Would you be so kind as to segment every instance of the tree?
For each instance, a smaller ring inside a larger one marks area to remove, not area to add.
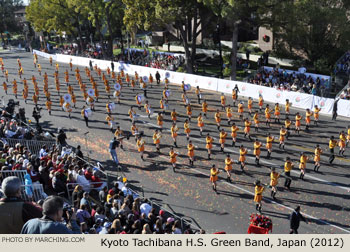
[[[204,8],[203,4],[198,2],[197,0],[174,0],[170,1],[166,0],[153,0],[149,1],[139,0],[123,0],[126,6],[126,11],[124,21],[128,30],[135,35],[137,27],[138,28],[149,30],[155,27],[164,26],[171,24],[180,32],[180,38],[185,50],[186,67],[188,73],[193,73],[193,67],[195,62],[196,48],[196,41],[201,31],[200,26],[205,27],[210,20],[206,20],[206,24],[199,18],[199,12]]]
[[[227,20],[231,23],[232,29],[232,35],[231,39],[232,43],[231,56],[231,79],[236,80],[236,68],[237,57],[238,35],[238,25],[255,26],[259,24],[259,18],[258,11],[265,3],[265,1],[252,0],[248,1],[244,0],[199,0],[197,1],[202,2],[212,10],[214,14],[218,17],[219,21],[223,20]]]
[[[36,31],[51,32],[56,32],[57,34],[61,34],[65,33],[72,36],[79,46],[79,50],[82,50],[84,48],[82,36],[81,22],[88,17],[84,14],[80,8],[76,7],[71,0],[32,0],[29,6],[26,7],[26,17],[28,21],[30,21]],[[79,42],[77,38],[78,38],[79,36]]]
[[[296,1],[289,0],[287,1],[279,1],[272,1],[271,15],[266,16],[266,25],[271,28],[274,34],[274,44],[277,55],[295,59],[304,59],[305,63],[319,71],[325,68],[330,70],[336,61],[348,48],[350,40],[350,22],[348,14],[350,9],[350,5],[349,1],[341,0],[324,0],[314,1],[310,0]]]
[[[5,31],[8,32],[15,32],[20,31],[20,27],[19,27],[15,18],[14,13],[22,4],[22,0],[0,0],[0,21],[1,19],[0,26],[0,33],[2,41],[4,42],[3,34]]]

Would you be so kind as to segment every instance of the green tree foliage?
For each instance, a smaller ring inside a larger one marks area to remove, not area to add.
[[[349,49],[348,47],[350,40],[350,20],[349,13],[350,1],[344,0],[321,0],[317,1],[309,0],[301,0],[297,1],[287,0],[286,1],[270,0],[271,7],[271,15],[266,16],[266,25],[272,29],[274,34],[274,44],[277,54],[282,57],[298,59],[305,59],[305,62],[308,66],[315,67],[317,71],[323,72],[331,69],[336,61],[343,53]]]
[[[82,38],[89,38],[91,33],[95,33],[101,45],[107,40],[108,42],[108,48],[107,53],[102,46],[103,57],[112,56],[113,46],[113,40],[117,34],[121,34],[121,30],[123,26],[122,22],[124,13],[124,6],[121,0],[111,0],[107,1],[101,0],[32,0],[26,10],[26,17],[32,24],[36,31],[55,32],[59,34],[65,32],[75,38],[79,38],[79,49],[84,49],[85,43]],[[93,29],[89,26],[92,25]]]
[[[202,2],[212,10],[219,20],[223,20],[227,21],[231,24],[232,30],[232,35],[231,39],[232,43],[231,56],[231,79],[236,80],[236,70],[237,54],[238,32],[238,26],[244,27],[255,26],[259,24],[260,20],[259,16],[264,14],[264,9],[265,1],[253,0],[248,1],[246,0],[199,0],[197,1]]]
[[[20,0],[0,0],[0,32],[1,34],[5,32],[6,31],[12,32],[16,32],[20,30],[20,27],[18,27],[17,22],[15,18],[14,13],[22,3],[22,1]]]

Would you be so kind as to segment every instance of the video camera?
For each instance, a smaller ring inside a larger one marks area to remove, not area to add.
[[[15,102],[13,99],[9,99],[7,106],[5,109],[7,113],[10,113],[8,114],[13,115],[15,108],[15,106],[19,106],[19,102]]]

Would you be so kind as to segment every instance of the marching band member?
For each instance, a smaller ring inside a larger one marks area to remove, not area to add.
[[[172,137],[174,142],[174,146],[177,148],[178,147],[177,144],[176,139],[178,134],[177,133],[178,129],[179,130],[177,126],[176,127],[176,122],[173,122],[171,129],[171,137]]]
[[[174,122],[172,123],[176,123],[177,118],[177,114],[174,108],[173,111],[171,113],[171,120]]]
[[[262,202],[261,204],[262,198],[262,194],[265,189],[265,187],[261,185],[260,179],[259,181],[258,179],[255,183],[255,192],[254,201],[256,204],[256,210],[258,210],[261,214],[262,206]]]
[[[244,138],[246,138],[248,136],[250,140],[252,140],[251,137],[250,133],[250,129],[252,122],[249,121],[248,118],[245,118],[244,122],[245,126],[244,131]]]
[[[239,161],[241,166],[241,170],[244,170],[245,168],[245,160],[246,160],[245,156],[248,152],[249,151],[245,148],[244,147],[242,144],[240,147],[240,152],[239,150],[240,154]]]
[[[152,138],[154,143],[156,146],[157,151],[160,155],[160,141],[161,135],[159,131],[158,130],[157,128],[154,133]]]
[[[280,133],[279,142],[280,140],[279,147],[280,148],[282,147],[283,150],[285,146],[285,137],[287,134],[287,130],[283,127],[285,126],[281,126]]]
[[[318,172],[319,169],[321,164],[320,165],[321,155],[323,152],[323,151],[319,146],[319,144],[317,144],[315,149],[314,152],[314,160],[315,164],[314,169],[315,172]]]
[[[218,181],[218,174],[220,173],[218,169],[216,169],[215,164],[213,164],[211,169],[210,172],[210,181],[212,182],[212,186],[213,190],[217,193],[216,184],[217,179]]]
[[[262,143],[257,139],[259,138],[256,138],[254,144],[254,154],[256,158],[255,157],[255,162],[257,166],[260,166],[260,158]]]
[[[186,135],[187,141],[189,141],[190,135],[189,135],[191,131],[190,128],[189,122],[187,118],[184,123],[184,132]]]
[[[264,101],[262,95],[259,95],[258,104],[260,113],[262,110]]]
[[[220,98],[221,102],[221,106],[223,111],[225,111],[226,102],[226,98],[224,94],[222,93]]]
[[[285,111],[286,115],[289,115],[290,111],[290,104],[289,99],[286,99],[285,107]]]
[[[279,173],[275,171],[275,167],[273,167],[271,168],[270,179],[270,185],[272,189],[271,192],[271,196],[274,200],[276,199],[275,196],[277,192],[277,189],[278,179],[280,176],[280,174]]]
[[[280,108],[279,103],[276,103],[275,106],[274,111],[275,123],[278,122],[276,123],[280,123]]]
[[[269,104],[267,104],[265,110],[266,125],[270,128],[271,126],[270,127],[271,119],[271,113],[270,115],[271,111],[269,107]]]
[[[197,94],[198,104],[201,104],[201,94],[199,86],[197,86],[195,92],[196,96]]]
[[[207,118],[207,114],[206,114],[208,110],[208,105],[206,100],[204,100],[204,102],[202,104],[202,111],[205,118]]]
[[[219,111],[217,108],[217,111],[214,116],[215,120],[216,121],[218,130],[220,131],[221,116]]]
[[[227,154],[225,161],[225,170],[227,174],[227,182],[232,182],[231,175],[232,168],[234,161],[231,159],[229,154]]]
[[[259,115],[258,111],[255,111],[253,118],[255,126],[255,131],[258,132],[259,128]]]
[[[297,134],[299,135],[301,123],[302,116],[298,113],[300,112],[297,112],[295,118],[296,122],[295,120],[295,132],[299,133]]]
[[[313,114],[312,110],[311,112],[310,109],[306,109],[306,116],[305,114],[306,118],[305,116],[306,126],[306,130],[309,130],[309,128],[311,121],[311,117]]]
[[[231,131],[231,136],[233,141],[232,143],[232,147],[234,147],[236,142],[237,136],[237,132],[239,129],[234,122],[233,124],[232,122]]]
[[[147,99],[145,102],[145,103],[144,107],[148,116],[149,120],[150,119],[151,111],[151,107]]]
[[[300,156],[300,161],[299,168],[301,171],[300,175],[300,179],[302,179],[303,181],[304,178],[306,166],[307,162],[309,159],[303,151]]]
[[[189,162],[192,167],[194,164],[194,152],[195,146],[193,145],[191,140],[190,140],[187,146],[188,152]]]
[[[138,152],[140,153],[141,157],[141,158],[144,162],[144,155],[143,157],[144,153],[145,147],[144,148],[145,142],[142,138],[140,134],[137,139],[137,144]]]
[[[107,113],[106,119],[108,126],[109,126],[112,133],[114,132],[113,127],[114,123],[113,119],[114,121],[114,119],[111,113]]]
[[[208,152],[208,160],[211,160],[211,152],[213,145],[212,145],[214,140],[213,139],[210,135],[211,134],[207,133],[206,140],[206,148]]]
[[[231,113],[233,112],[231,107],[229,104],[226,109],[226,114],[228,122],[228,125],[230,125],[233,114]]]
[[[46,107],[48,111],[49,115],[51,115],[51,109],[52,103],[50,99],[46,99],[48,100],[45,102]]]
[[[225,142],[227,135],[227,134],[224,129],[221,129],[221,131],[219,135],[219,142],[221,146],[221,151],[224,152]]]
[[[175,172],[176,164],[176,160],[177,162],[176,158],[178,155],[174,150],[174,148],[172,147],[170,147],[170,151],[169,154],[170,158],[170,162],[172,165],[174,173]]]
[[[269,132],[266,138],[266,142],[267,156],[268,159],[271,158],[272,150],[272,142],[274,141],[274,137],[272,136],[271,135]]]
[[[242,121],[243,119],[243,115],[244,109],[243,104],[241,101],[238,105],[238,111],[239,117]]]
[[[159,112],[157,118],[157,123],[160,128],[160,131],[162,131],[163,127],[163,117],[161,112]]]
[[[253,102],[253,100],[250,96],[248,99],[248,105],[247,105],[250,116],[252,114]]]
[[[201,113],[199,113],[199,115],[197,119],[198,124],[197,122],[197,124],[200,130],[200,136],[202,136],[203,129],[204,125],[203,118]]]
[[[346,136],[344,131],[340,131],[342,132],[339,135],[339,140],[338,144],[339,148],[339,155],[344,156],[345,149],[346,145]]]
[[[294,165],[291,161],[289,157],[286,157],[286,160],[284,166],[285,181],[284,186],[286,188],[289,190],[290,190],[290,186],[292,181],[291,178],[290,173]]]
[[[314,116],[314,124],[317,125],[319,120],[319,113],[321,110],[322,109],[317,107],[319,106],[315,105],[314,108],[314,114],[313,112]]]
[[[186,109],[187,113],[186,111],[188,118],[188,120],[191,121],[192,111],[191,104],[189,104],[191,103],[187,104]]]

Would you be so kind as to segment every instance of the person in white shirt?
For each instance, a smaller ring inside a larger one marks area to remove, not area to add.
[[[77,176],[76,180],[78,184],[82,186],[82,187],[85,192],[89,192],[90,190],[90,184],[89,182],[85,177],[83,170],[80,170],[78,175]]]

